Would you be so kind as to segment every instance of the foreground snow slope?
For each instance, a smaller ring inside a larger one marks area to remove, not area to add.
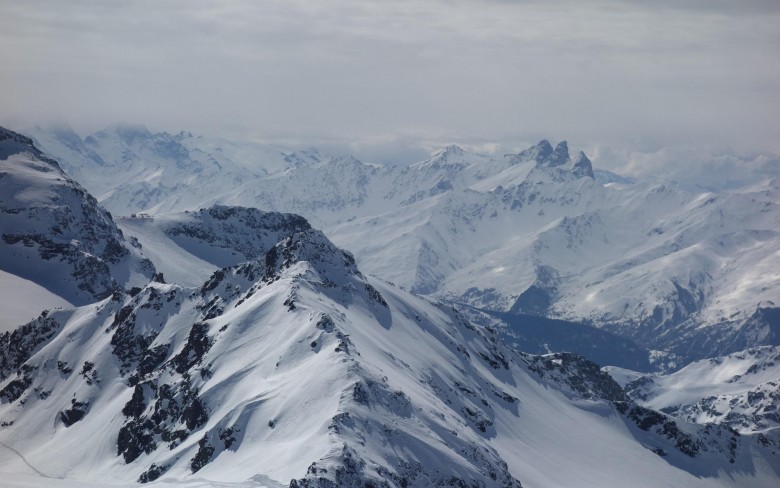
[[[215,479],[215,486],[396,486],[607,486],[769,486],[780,481],[777,436],[740,436],[724,427],[703,427],[674,420],[628,401],[620,387],[592,363],[570,354],[531,356],[505,349],[494,330],[474,326],[456,311],[360,274],[351,255],[335,247],[320,232],[308,229],[283,239],[260,259],[218,270],[199,289],[155,282],[130,294],[119,291],[95,304],[74,309],[51,311],[0,339],[0,440],[3,444],[0,469],[18,483],[31,479],[33,469],[66,485],[75,482],[127,485],[139,480],[193,486]],[[61,484],[41,476],[42,487]]]
[[[0,268],[2,272],[4,293],[0,294],[0,308],[10,311],[29,306],[27,312],[4,313],[0,321],[2,329],[20,324],[11,322],[22,316],[27,320],[44,308],[69,304],[83,304],[104,298],[117,289],[146,284],[154,273],[154,267],[131,242],[127,241],[112,220],[111,215],[100,207],[95,199],[63,172],[55,161],[43,155],[28,138],[0,127]]]
[[[774,178],[752,187],[719,192],[681,190],[672,184],[637,182],[596,171],[584,154],[570,155],[565,141],[555,147],[544,141],[516,154],[487,157],[451,145],[408,167],[370,165],[349,157],[329,157],[314,151],[294,151],[270,145],[228,142],[189,134],[153,134],[141,126],[117,125],[82,139],[71,131],[34,129],[36,139],[95,191],[110,210],[123,214],[144,211],[154,214],[193,210],[220,203],[299,213],[323,229],[334,242],[354,253],[363,270],[419,293],[434,295],[480,307],[589,323],[627,337],[646,348],[674,352],[685,361],[730,353],[755,345],[780,345],[780,322],[773,319],[779,306],[780,275],[771,271],[780,266],[780,179]]]

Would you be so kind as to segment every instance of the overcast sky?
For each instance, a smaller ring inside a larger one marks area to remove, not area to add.
[[[453,142],[487,151],[510,149],[541,138],[564,139],[606,159],[620,154],[603,147],[620,147],[657,154],[661,148],[705,147],[714,152],[780,151],[780,0],[588,0],[550,2],[498,0],[271,1],[122,1],[0,0],[0,122],[13,128],[51,120],[65,120],[83,134],[117,121],[143,123],[153,129],[246,137],[293,144],[346,146],[368,158],[383,160],[409,158],[436,145]]]

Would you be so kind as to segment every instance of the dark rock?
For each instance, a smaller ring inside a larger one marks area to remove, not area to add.
[[[13,402],[20,398],[22,395],[32,383],[32,379],[28,376],[24,375],[21,378],[10,381],[0,392],[0,401],[7,403]]]
[[[209,325],[204,322],[196,322],[192,327],[186,343],[181,352],[172,359],[172,364],[177,372],[182,374],[197,364],[199,364],[212,345],[212,341],[208,336]]]
[[[592,179],[594,178],[594,174],[591,161],[587,157],[583,152],[579,152],[572,163],[572,173],[576,178],[588,177]]]
[[[138,480],[139,483],[146,483],[154,481],[161,477],[170,467],[169,465],[159,466],[153,463],[148,470],[141,474]]]
[[[206,435],[198,443],[199,447],[197,452],[190,462],[190,466],[193,473],[197,472],[210,462],[211,457],[215,450],[213,446],[209,444]]]
[[[87,413],[90,404],[86,402],[80,402],[74,399],[73,398],[71,408],[60,412],[59,417],[65,426],[68,427],[83,419]]]
[[[122,455],[126,463],[134,462],[141,454],[148,454],[152,452],[157,448],[157,444],[154,438],[153,433],[156,427],[154,422],[148,419],[138,420],[134,419],[122,426],[119,431],[117,441],[117,454]]]

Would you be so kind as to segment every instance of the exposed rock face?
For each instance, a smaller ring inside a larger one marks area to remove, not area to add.
[[[553,152],[548,161],[548,164],[553,167],[566,165],[570,162],[569,149],[566,141],[561,141],[555,148]]]
[[[551,156],[553,156],[554,152],[553,148],[548,140],[543,140],[533,146],[517,154],[519,160],[533,160],[540,164],[549,164]]]
[[[579,152],[575,158],[572,162],[572,172],[574,176],[578,178],[585,177],[594,178],[594,174],[592,164],[588,158],[583,152]]]
[[[272,212],[264,212],[254,208],[222,206],[214,206],[194,212],[187,212],[179,221],[172,219],[165,226],[164,231],[171,237],[180,241],[186,247],[185,239],[215,247],[233,250],[240,254],[239,261],[255,259],[263,256],[273,246],[286,236],[312,228],[302,216]]]

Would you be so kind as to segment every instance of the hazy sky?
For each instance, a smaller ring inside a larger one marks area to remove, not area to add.
[[[379,160],[403,156],[450,141],[487,150],[548,138],[599,150],[597,144],[655,152],[661,147],[707,147],[714,151],[780,151],[780,0],[724,0],[482,1],[450,0],[376,1],[240,1],[122,1],[0,0],[0,123],[17,127],[54,119],[65,120],[83,134],[116,121],[143,123],[152,129],[250,137],[296,144],[345,145]]]

